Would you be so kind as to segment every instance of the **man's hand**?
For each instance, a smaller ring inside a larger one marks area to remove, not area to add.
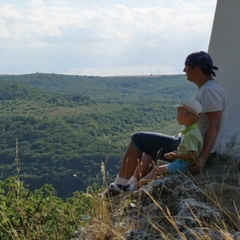
[[[196,163],[191,164],[188,169],[190,169],[188,170],[192,173],[198,173],[204,168],[205,164],[205,159],[202,157],[200,156],[196,159]]]

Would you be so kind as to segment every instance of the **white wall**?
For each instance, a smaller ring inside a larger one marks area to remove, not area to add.
[[[240,156],[240,0],[218,0],[215,15],[209,49],[209,53],[212,57],[215,65],[219,67],[219,70],[215,72],[217,76],[216,80],[222,85],[226,92],[228,98],[227,117],[224,126],[225,130],[223,135],[220,139],[219,151],[228,155],[239,158]]]

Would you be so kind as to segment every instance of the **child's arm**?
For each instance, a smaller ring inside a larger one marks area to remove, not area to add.
[[[198,156],[198,152],[196,151],[188,151],[188,153],[184,154],[180,154],[176,152],[171,152],[167,153],[163,156],[166,156],[164,157],[170,160],[179,159],[189,161],[195,161]]]

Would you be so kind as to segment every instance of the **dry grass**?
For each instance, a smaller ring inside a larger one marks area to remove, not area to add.
[[[237,172],[234,164],[230,165],[226,161],[226,164],[218,164],[218,170],[214,165],[201,174],[195,176],[189,180],[194,182],[200,189],[204,203],[217,211],[219,217],[205,218],[200,218],[201,211],[189,204],[188,206],[190,214],[189,217],[183,217],[186,224],[179,224],[181,217],[176,217],[172,207],[163,204],[164,200],[164,194],[160,199],[144,190],[140,191],[132,196],[118,199],[118,201],[112,200],[94,199],[95,202],[94,207],[97,214],[91,223],[91,229],[88,233],[88,239],[106,240],[107,239],[155,239],[173,239],[188,239],[191,235],[191,239],[202,240],[210,240],[221,239],[234,240],[239,239],[240,233],[240,199],[239,176],[239,172]],[[141,230],[147,232],[149,238],[134,238],[126,237],[126,231],[139,231]],[[156,211],[149,214],[144,213],[143,208],[147,206],[146,202],[155,206]],[[188,224],[190,222],[195,222],[195,228]],[[239,232],[238,236],[232,234]],[[144,226],[143,222],[148,223]],[[131,209],[135,208],[135,212]]]

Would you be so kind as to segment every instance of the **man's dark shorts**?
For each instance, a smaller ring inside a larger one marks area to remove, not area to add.
[[[149,132],[140,132],[133,134],[131,137],[131,139],[139,150],[153,157],[153,159],[160,159],[165,160],[164,154],[170,152],[171,152],[177,149],[181,141],[181,138],[179,137],[172,136],[159,133]]]

